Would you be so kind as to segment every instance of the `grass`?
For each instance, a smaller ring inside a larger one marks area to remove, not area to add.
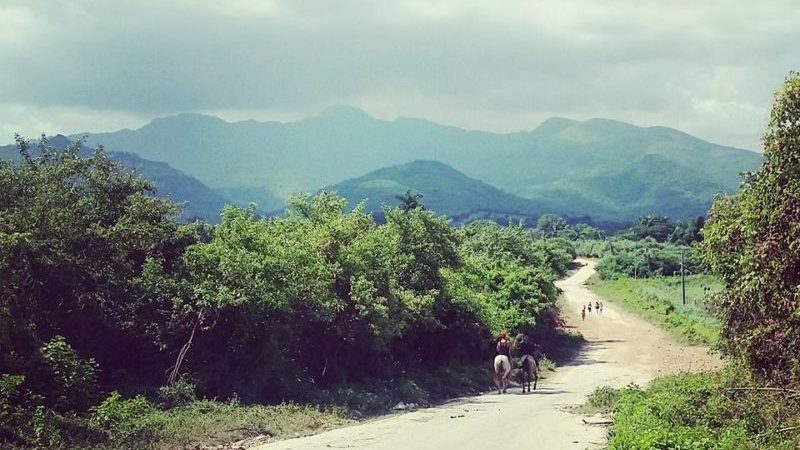
[[[307,400],[302,403],[290,403],[274,405],[243,405],[235,398],[229,401],[193,400],[194,394],[188,392],[190,385],[184,385],[183,400],[170,407],[155,403],[142,396],[124,399],[117,393],[113,393],[86,418],[74,417],[72,432],[58,439],[58,430],[50,426],[50,431],[54,433],[51,446],[69,450],[78,449],[107,450],[123,448],[141,450],[194,449],[226,445],[241,440],[265,435],[274,440],[311,435],[357,422],[363,419],[388,413],[397,403],[414,404],[420,407],[433,405],[455,397],[483,392],[491,388],[491,368],[488,362],[482,365],[478,364],[411,373],[400,373],[394,379],[376,379],[324,389],[310,385],[302,396]]]
[[[631,385],[620,389],[605,387],[599,388],[589,396],[587,402],[580,410],[585,413],[613,413],[614,426],[609,432],[609,450],[648,450],[653,449],[686,450],[792,450],[800,448],[800,433],[795,432],[800,426],[800,399],[777,395],[765,395],[745,372],[731,365],[718,372],[664,376],[654,380],[646,389]]]
[[[614,280],[601,280],[595,275],[590,280],[588,288],[598,295],[623,307],[668,330],[681,341],[696,344],[714,345],[719,336],[719,324],[708,311],[706,302],[709,295],[721,291],[723,286],[719,279],[710,275],[691,275],[686,277],[686,305],[682,304],[681,293],[681,281],[679,276],[641,279],[622,278]]]
[[[587,401],[577,409],[578,413],[586,415],[593,415],[599,413],[603,415],[610,415],[613,411],[614,407],[619,399],[623,391],[620,389],[605,386],[598,388],[587,396]]]
[[[234,401],[224,402],[201,400],[186,405],[165,410],[156,410],[137,420],[147,425],[147,433],[132,436],[118,435],[99,448],[131,448],[152,449],[199,448],[203,446],[221,445],[256,436],[264,435],[277,439],[309,435],[354,422],[346,416],[342,410],[332,409],[323,409],[313,406],[292,404],[272,405],[241,405]]]

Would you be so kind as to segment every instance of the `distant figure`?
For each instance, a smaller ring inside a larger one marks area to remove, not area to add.
[[[598,315],[600,314],[600,303],[601,302],[597,301],[595,303],[595,310]]]
[[[581,312],[581,315],[582,321],[585,321],[586,313],[586,305],[583,305]]]
[[[593,303],[589,302],[588,307],[588,313],[591,314],[592,310],[592,304]]]
[[[600,313],[602,316],[602,314],[604,310],[604,306],[603,302],[600,302],[599,309],[600,307]]]

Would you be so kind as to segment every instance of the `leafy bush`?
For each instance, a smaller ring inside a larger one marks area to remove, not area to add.
[[[586,413],[596,413],[598,412],[606,414],[611,413],[623,392],[623,390],[605,386],[601,387],[597,388],[587,396],[587,401],[581,408],[581,412]],[[633,385],[629,388],[635,388]]]
[[[195,383],[190,382],[185,376],[179,378],[174,384],[160,387],[158,395],[159,403],[162,408],[170,408],[187,404],[197,400],[196,389]]]
[[[114,442],[154,440],[161,430],[153,420],[149,420],[152,413],[156,411],[156,407],[141,395],[128,399],[123,399],[119,393],[114,391],[99,405],[92,409],[89,421],[90,426],[106,431]]]
[[[692,252],[670,244],[658,243],[652,240],[633,241],[615,240],[607,243],[605,248],[600,252],[602,257],[597,267],[598,273],[602,279],[615,279],[623,277],[644,278],[673,275],[681,270],[681,253],[684,252],[684,270],[688,273],[701,273],[702,269],[692,258]]]
[[[92,359],[85,360],[80,358],[63,337],[59,336],[43,345],[40,351],[44,363],[46,380],[39,380],[39,390],[47,401],[48,406],[58,411],[85,411],[92,402],[96,394],[97,388],[97,363]]]
[[[759,171],[747,175],[739,193],[727,198],[718,198],[712,206],[709,223],[703,231],[704,240],[700,247],[703,260],[725,280],[727,289],[720,295],[718,304],[723,326],[726,351],[745,361],[756,372],[770,382],[780,386],[800,382],[800,359],[796,350],[800,347],[800,303],[797,296],[800,291],[800,231],[798,227],[800,204],[800,75],[792,73],[776,97],[765,137],[764,161]]]
[[[2,378],[0,444],[85,445],[147,446],[165,438],[176,414],[197,405],[196,396],[229,398],[238,395],[247,403],[287,400],[315,401],[307,386],[326,393],[357,386],[352,395],[330,396],[369,410],[386,409],[389,398],[410,397],[426,402],[474,387],[474,380],[463,367],[483,362],[492,352],[492,333],[500,329],[537,335],[551,333],[557,323],[555,277],[564,274],[575,253],[571,243],[557,236],[539,240],[525,227],[479,223],[456,230],[446,218],[411,204],[384,211],[385,223],[379,224],[359,206],[347,211],[345,199],[327,192],[293,198],[285,217],[262,218],[251,210],[226,206],[219,226],[179,225],[173,219],[176,206],[151,196],[153,185],[109,161],[102,151],[81,156],[78,144],[60,152],[41,141],[36,155],[27,142],[19,138],[20,162],[0,161],[0,373],[17,375]],[[462,367],[462,374],[448,374],[460,382],[448,388],[431,379],[401,377],[395,386],[366,389],[375,380],[390,380],[400,373],[430,374],[442,366]],[[101,404],[89,409],[101,392],[113,392]],[[189,374],[200,392],[181,375]],[[162,412],[144,394],[168,410]]]
[[[610,434],[609,449],[701,449],[718,450],[741,449],[795,449],[800,442],[800,434],[785,429],[798,425],[798,401],[786,402],[785,397],[764,395],[752,382],[747,374],[739,369],[731,367],[720,373],[688,374],[658,378],[646,389],[630,387],[611,395],[619,397],[613,402],[615,424]]]

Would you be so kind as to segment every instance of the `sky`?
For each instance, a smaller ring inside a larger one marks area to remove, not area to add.
[[[141,127],[153,118],[183,112],[210,113],[228,120],[298,120],[336,104],[356,105],[377,118],[416,117],[463,128],[503,132],[530,130],[552,115],[582,120],[600,116],[646,126],[672,126],[716,143],[758,150],[774,93],[791,70],[800,70],[800,3],[796,0],[733,1],[569,0],[516,1],[238,0],[111,0],[0,0],[0,142],[11,142],[15,132],[30,137],[46,134],[108,131]]]

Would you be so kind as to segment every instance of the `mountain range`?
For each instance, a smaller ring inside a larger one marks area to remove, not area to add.
[[[109,151],[109,157],[119,162],[126,168],[152,181],[156,189],[155,195],[183,204],[182,210],[178,218],[185,221],[199,218],[207,222],[214,223],[219,221],[221,209],[229,200],[196,179],[176,169],[165,163],[148,160],[133,153]],[[48,139],[48,145],[58,149],[65,149],[74,142],[63,135],[57,135]],[[20,155],[15,145],[0,146],[0,157],[16,161],[20,160]],[[79,153],[83,155],[89,155],[93,150],[84,145],[80,149]]]
[[[281,209],[285,196],[298,191],[313,192],[331,185],[351,195],[353,184],[341,183],[396,165],[398,189],[408,188],[427,196],[438,171],[442,179],[455,179],[450,167],[497,190],[498,204],[509,205],[511,215],[537,216],[545,212],[568,216],[588,216],[597,223],[627,221],[644,214],[663,214],[677,219],[705,214],[715,194],[733,193],[738,189],[739,172],[757,169],[762,156],[754,152],[714,144],[667,127],[642,127],[606,119],[579,121],[560,118],[549,119],[531,131],[496,133],[466,130],[418,119],[400,118],[390,121],[377,119],[357,108],[338,105],[306,119],[290,122],[260,122],[251,120],[231,123],[210,115],[184,114],[156,119],[139,129],[84,135],[89,145],[102,144],[110,150],[136,153],[144,158],[165,163],[196,178],[235,203],[257,202],[263,210]],[[443,162],[441,166],[424,165],[427,175],[412,180],[404,165],[419,160]],[[385,183],[379,191],[372,190],[371,208],[379,198],[389,200],[391,189]],[[507,201],[510,193],[529,202]],[[474,204],[472,210],[486,210],[485,204]]]

